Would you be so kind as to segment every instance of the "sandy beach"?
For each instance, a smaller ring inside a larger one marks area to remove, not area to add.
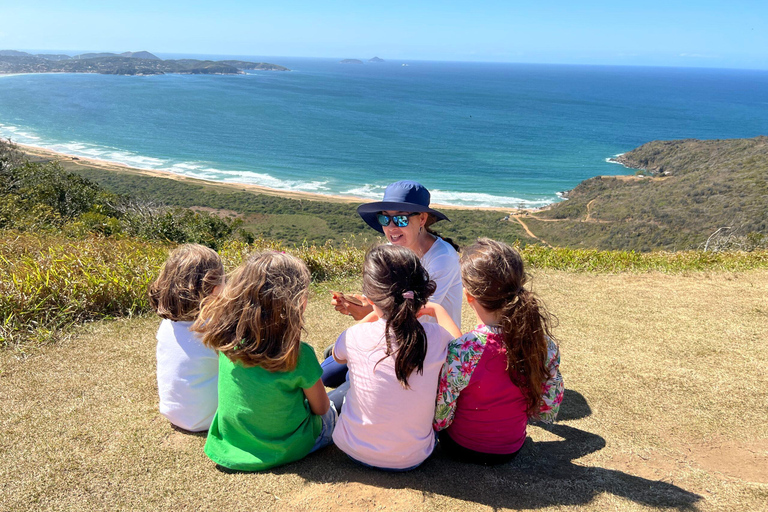
[[[14,143],[23,153],[35,160],[58,161],[66,168],[80,167],[85,168],[95,168],[107,171],[165,178],[189,182],[202,182],[206,184],[230,189],[300,200],[308,200],[358,204],[372,201],[371,198],[325,194],[275,189],[252,184],[240,183],[228,183],[189,177],[171,172],[161,170],[136,168],[120,163],[72,155],[58,152],[44,148],[24,144]],[[549,206],[527,209],[491,207],[477,207],[450,205],[431,203],[433,207],[449,210],[480,210],[499,211],[513,213],[534,212],[549,208]]]
[[[253,184],[229,183],[193,178],[166,171],[151,169],[142,169],[115,162],[70,155],[39,147],[15,143],[25,154],[36,159],[58,161],[70,167],[95,168],[108,171],[174,179],[179,181],[200,182],[220,186],[225,188],[250,191],[255,193],[271,195],[295,199],[302,199],[349,203],[360,203],[369,201],[369,199],[357,197],[320,194],[307,192],[298,192],[273,189]]]

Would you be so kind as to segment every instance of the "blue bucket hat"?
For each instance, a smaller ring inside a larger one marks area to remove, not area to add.
[[[423,212],[432,214],[439,220],[450,220],[442,213],[429,207],[431,197],[429,191],[422,185],[415,181],[403,180],[388,185],[385,191],[383,200],[379,202],[367,203],[359,206],[357,212],[366,223],[378,232],[383,233],[383,229],[376,217],[379,212],[386,211]]]

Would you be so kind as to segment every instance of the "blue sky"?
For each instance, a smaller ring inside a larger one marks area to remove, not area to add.
[[[386,59],[682,66],[768,69],[768,0],[698,1],[551,1],[547,2],[422,0],[375,2],[336,0],[316,1],[152,1],[138,0],[117,4],[102,1],[50,0],[24,2],[0,0],[0,49],[91,51],[147,50],[160,53],[349,58],[369,58],[376,55]]]

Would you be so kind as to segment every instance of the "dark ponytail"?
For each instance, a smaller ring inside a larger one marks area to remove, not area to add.
[[[428,346],[425,331],[417,317],[417,313],[426,303],[436,288],[415,253],[406,248],[393,245],[383,245],[372,248],[366,255],[364,266],[363,289],[366,296],[382,310],[386,318],[385,336],[386,356],[380,362],[395,353],[395,373],[398,380],[404,388],[409,388],[408,379],[414,370],[423,375],[423,365]]]
[[[452,246],[458,253],[461,250],[459,245],[454,241],[450,238],[442,236],[437,232],[430,227],[439,220],[437,218],[434,214],[429,213],[427,219],[425,226],[426,232],[434,236],[442,239]]]
[[[500,325],[507,358],[507,371],[512,382],[521,389],[526,399],[528,416],[537,416],[542,399],[542,387],[549,377],[547,366],[548,343],[550,339],[554,340],[551,331],[552,318],[536,295],[524,288],[527,279],[522,258],[516,250],[506,244],[481,237],[477,243],[465,249],[461,259],[462,282],[467,293],[476,299],[481,306],[489,311],[500,312]]]

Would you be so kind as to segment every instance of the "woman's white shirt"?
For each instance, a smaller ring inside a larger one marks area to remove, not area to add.
[[[428,272],[430,277],[436,284],[436,290],[430,300],[444,307],[458,327],[461,328],[462,286],[460,269],[459,256],[455,249],[449,243],[438,237],[430,248],[420,259],[422,264]]]

